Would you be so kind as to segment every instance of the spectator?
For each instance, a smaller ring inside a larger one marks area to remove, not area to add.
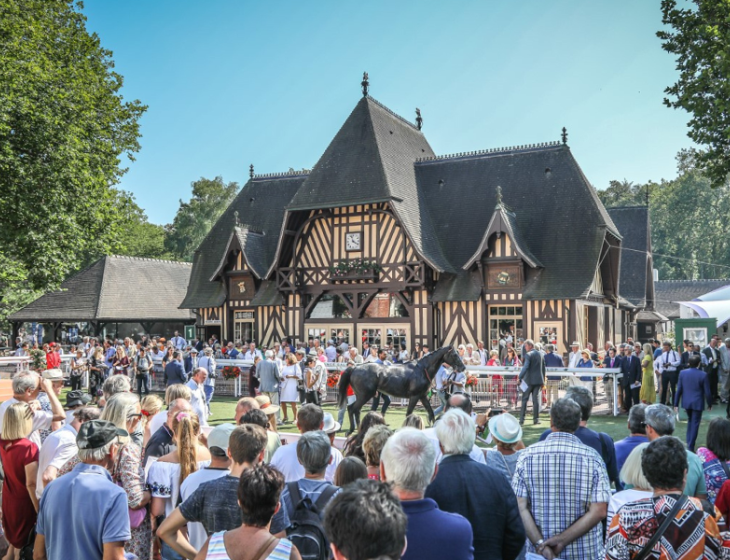
[[[730,460],[730,420],[717,417],[710,421],[707,432],[706,447],[698,448],[697,455],[702,461],[708,499],[714,505],[717,495],[724,483],[730,479],[730,470],[727,465]]]
[[[173,351],[171,360],[165,365],[164,372],[165,381],[167,386],[174,384],[185,384],[187,381],[187,376],[184,370],[184,367],[181,361],[182,356],[179,351]]]
[[[267,440],[263,461],[268,464],[275,453],[281,445],[281,441],[279,437],[278,433],[269,430],[269,417],[260,409],[252,409],[245,414],[239,421],[240,424],[254,424],[260,426],[266,430]]]
[[[595,432],[587,427],[593,408],[593,395],[588,388],[581,386],[571,386],[566,392],[566,398],[573,399],[581,408],[581,419],[579,428],[572,434],[584,444],[598,452],[605,464],[609,479],[618,491],[622,489],[617,466],[616,454],[613,440],[608,434]],[[540,436],[540,441],[545,441],[554,430],[547,430]]]
[[[503,413],[490,418],[488,424],[490,438],[496,442],[496,448],[486,450],[486,464],[504,475],[507,483],[511,485],[519,457],[524,450],[524,445],[521,441],[523,433],[520,425],[515,417],[508,413]],[[523,449],[516,449],[519,445]]]
[[[38,504],[36,488],[39,454],[39,447],[27,438],[33,430],[33,412],[29,405],[23,402],[17,402],[5,409],[5,416],[0,437],[0,458],[4,472],[2,487],[2,524],[4,535],[11,547],[9,558],[18,558],[12,550],[18,551],[27,544],[37,518]]]
[[[324,525],[327,536],[331,543],[335,560],[399,560],[406,551],[406,532],[407,518],[400,505],[398,500],[387,485],[377,481],[363,480],[352,483],[333,499],[326,513]]]
[[[563,558],[573,560],[602,558],[604,554],[603,532],[601,522],[606,517],[607,507],[611,495],[608,477],[601,456],[574,435],[581,423],[581,407],[572,398],[562,398],[555,402],[551,410],[551,424],[552,432],[546,439],[527,448],[520,459],[513,481],[513,486],[528,539],[528,552],[536,552],[548,558]]]
[[[631,452],[625,462],[620,472],[621,480],[632,487],[630,489],[621,491],[616,493],[611,497],[608,508],[607,519],[607,524],[610,525],[613,517],[616,513],[624,504],[640,500],[651,496],[653,491],[650,485],[644,476],[641,465],[641,459],[643,451],[649,445],[648,441],[635,447]]]
[[[380,468],[382,480],[392,484],[393,491],[399,499],[408,519],[407,541],[408,546],[402,558],[406,560],[469,560],[474,558],[473,533],[469,521],[459,514],[441,511],[433,499],[425,497],[426,489],[436,474],[436,455],[430,440],[422,432],[412,428],[404,428],[397,431],[387,442],[382,452]]]
[[[683,496],[684,479],[688,468],[687,453],[681,441],[673,437],[662,437],[652,441],[643,452],[641,462],[644,475],[653,489],[653,497],[625,504],[615,515],[609,528],[606,544],[606,560],[616,560],[634,557],[642,551],[648,541],[667,518],[672,520],[651,551],[651,556],[657,558],[721,558],[727,554],[727,548],[730,544],[721,535],[713,515],[705,513],[699,500]]]
[[[681,357],[672,347],[671,343],[665,341],[662,345],[662,352],[654,361],[654,369],[661,384],[660,403],[667,405],[672,402],[669,398],[669,392],[670,386],[672,395],[676,395],[676,390],[679,372],[679,367],[681,363]]]
[[[282,382],[280,400],[284,417],[282,421],[283,425],[289,423],[287,404],[291,407],[294,420],[296,421],[297,415],[297,401],[300,400],[299,395],[299,385],[302,381],[302,372],[300,368],[295,355],[290,353],[286,357],[286,364],[281,373]]]
[[[297,457],[304,471],[304,475],[300,480],[287,483],[281,495],[280,502],[280,508],[275,514],[271,522],[270,532],[275,536],[284,537],[291,524],[291,520],[301,501],[309,498],[316,508],[321,518],[324,518],[325,507],[329,501],[340,489],[325,480],[325,474],[332,461],[331,443],[324,431],[308,431],[302,434],[296,446]]]
[[[262,461],[266,443],[265,431],[259,426],[247,424],[235,427],[230,435],[227,452],[232,461],[229,473],[202,484],[177,508],[172,512],[161,526],[158,532],[163,541],[173,550],[187,558],[193,558],[198,550],[179,532],[185,527],[186,523],[195,522],[201,523],[208,537],[215,532],[232,530],[242,525],[241,512],[236,501],[236,496],[240,478],[243,472],[254,467]]]
[[[336,486],[342,488],[357,480],[368,478],[368,471],[364,462],[357,457],[353,456],[343,458],[336,470],[333,482]]]
[[[258,395],[255,400],[258,404],[260,409],[267,415],[269,422],[269,430],[277,433],[277,418],[279,410],[279,406],[273,404],[268,396],[264,395]]]
[[[258,409],[260,408],[260,404],[255,398],[249,397],[244,397],[239,399],[236,405],[234,419],[236,424],[242,423],[239,421],[245,414],[251,410]]]
[[[546,380],[547,392],[547,403],[548,409],[559,397],[559,389],[562,378],[560,375],[548,375]],[[543,358],[546,368],[564,368],[563,358],[555,352],[556,348],[553,344],[547,344],[545,347],[546,352]],[[606,383],[607,388],[610,385],[611,394],[612,396],[612,384],[607,384]],[[612,401],[612,397],[608,397],[609,393],[607,392],[607,396],[610,402]]]
[[[177,448],[174,439],[174,426],[175,417],[181,412],[192,412],[192,408],[189,401],[181,398],[175,400],[170,404],[166,413],[167,421],[157,431],[152,434],[144,451],[144,465],[148,467],[150,459],[161,457],[168,454]]]
[[[272,458],[271,462],[284,476],[286,482],[297,481],[305,477],[305,470],[298,458],[297,445],[284,445],[277,450]],[[318,431],[324,429],[324,414],[321,408],[312,404],[305,404],[300,410],[297,419],[297,427],[301,434],[313,431]],[[325,480],[332,482],[337,466],[342,459],[342,454],[338,449],[331,447],[332,460],[326,468]]]
[[[633,449],[643,443],[648,443],[648,438],[646,437],[645,418],[645,410],[648,405],[641,403],[632,406],[629,412],[628,419],[628,426],[629,436],[615,443],[615,448],[617,467],[619,471],[623,468],[624,463]]]
[[[44,379],[50,380],[52,384],[52,391],[59,400],[64,386],[64,375],[62,369],[49,369],[44,371],[41,376]],[[52,410],[49,398],[47,392],[41,391],[38,396],[37,400],[41,409],[46,412],[51,412]],[[62,422],[54,421],[49,429],[40,429],[39,433],[42,445],[50,434],[62,426]]]
[[[131,383],[128,376],[119,374],[120,375],[112,375],[105,380],[102,387],[102,391],[105,402],[109,400],[114,395],[118,393],[127,392],[131,392]]]
[[[51,405],[51,411],[37,410],[30,408],[33,412],[32,425],[32,431],[25,436],[39,448],[41,444],[39,430],[43,429],[50,430],[52,422],[65,420],[66,415],[61,403],[53,390],[52,380],[44,379],[36,372],[28,372],[14,376],[12,380],[13,397],[4,401],[0,406],[0,431],[2,431],[3,419],[6,412],[11,405],[18,403],[29,404],[37,399],[41,389],[45,390]]]
[[[167,410],[172,402],[180,398],[184,399],[190,402],[192,397],[190,390],[187,385],[181,384],[175,384],[166,388],[164,400],[166,406],[165,410],[158,411],[149,421],[149,431],[151,435],[159,430],[167,420]]]
[[[201,560],[209,559],[238,560],[251,558],[250,551],[257,550],[259,558],[301,560],[301,556],[292,542],[284,538],[280,539],[272,538],[268,529],[278,505],[284,484],[283,476],[274,468],[264,465],[259,465],[248,470],[241,475],[238,490],[238,503],[240,507],[240,514],[243,524],[235,529],[213,533],[205,544],[196,559]]]
[[[422,417],[414,413],[414,414],[409,415],[405,418],[403,422],[402,427],[411,427],[415,428],[419,430],[424,430],[425,426],[424,422]]]
[[[193,410],[198,416],[202,426],[207,426],[208,409],[205,392],[205,382],[208,376],[207,369],[198,367],[193,373],[187,385],[191,392],[191,405]]]
[[[36,560],[63,560],[70,558],[89,560],[116,559],[122,557],[124,545],[131,537],[126,492],[114,483],[107,469],[115,464],[119,437],[127,437],[128,433],[103,420],[92,420],[80,426],[77,441],[80,463],[68,474],[59,478],[47,487],[41,500],[36,529],[37,533],[34,556]]]
[[[539,424],[539,403],[540,393],[544,384],[546,370],[544,360],[540,352],[535,349],[533,341],[528,339],[524,343],[524,347],[526,351],[525,360],[518,377],[519,381],[526,385],[526,389],[523,393],[519,425],[524,423],[528,400],[532,397],[533,411],[533,424]]]
[[[679,375],[677,390],[674,396],[674,407],[676,413],[680,404],[684,408],[688,417],[688,423],[686,436],[689,450],[694,452],[703,412],[706,400],[708,407],[708,411],[712,409],[713,400],[708,373],[699,369],[700,361],[699,356],[691,356],[688,361],[689,368],[682,370]]]
[[[360,424],[357,434],[349,437],[343,447],[343,454],[346,456],[356,456],[366,463],[365,455],[362,444],[367,433],[371,427],[378,425],[385,425],[385,421],[383,417],[379,412],[371,411],[364,416]]]
[[[142,421],[144,426],[143,429],[143,450],[147,444],[151,436],[150,423],[155,416],[162,411],[162,406],[163,402],[161,398],[154,394],[147,394],[141,401]]]
[[[479,559],[512,560],[518,556],[524,545],[525,531],[519,516],[515,495],[504,482],[503,476],[495,470],[472,460],[469,456],[475,441],[475,423],[463,410],[453,409],[446,412],[435,428],[444,457],[440,464],[435,478],[426,491],[425,496],[434,500],[441,510],[463,515],[471,523],[474,536],[474,557]]]
[[[184,368],[186,375],[190,376],[198,367],[198,357],[199,351],[193,346],[185,357],[183,362]]]
[[[142,399],[143,395],[149,395],[150,379],[150,373],[152,370],[154,365],[151,357],[147,353],[145,347],[140,347],[133,360],[133,367],[134,371],[138,396]]]
[[[654,361],[653,354],[654,350],[651,344],[643,344],[643,351],[644,355],[641,361],[642,375],[640,393],[640,402],[648,404],[655,404],[657,393],[654,382]]]
[[[368,473],[368,478],[378,480],[380,480],[380,458],[382,450],[388,439],[394,433],[385,425],[378,425],[371,428],[367,433],[363,441],[363,449],[365,456]]]
[[[457,408],[463,411],[472,418],[473,411],[473,405],[468,395],[464,394],[451,395],[447,402],[446,411]],[[437,463],[440,463],[443,457],[435,428],[428,428],[423,431],[432,441],[436,451]],[[473,460],[486,465],[486,460],[484,452],[481,448],[474,444],[469,455]]]
[[[667,406],[659,404],[649,405],[645,410],[645,422],[647,438],[651,442],[663,436],[670,436],[674,433],[675,427],[675,417],[672,409]],[[707,490],[701,461],[695,453],[688,451],[686,455],[688,464],[687,474],[684,489],[685,494],[701,500],[707,498]]]
[[[267,350],[265,354],[266,359],[256,365],[256,375],[260,384],[259,388],[263,396],[267,396],[272,404],[278,406],[279,404],[279,384],[282,378],[279,369],[274,361],[274,354],[271,350]],[[277,411],[277,421],[279,418],[278,409]]]

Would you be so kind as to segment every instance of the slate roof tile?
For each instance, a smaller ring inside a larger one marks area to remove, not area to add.
[[[653,290],[648,293],[647,282],[653,282],[650,231],[648,207],[644,206],[634,206],[632,207],[615,207],[606,209],[622,235],[621,254],[621,262],[619,286],[620,294],[633,304],[639,307],[653,304],[654,295]]]

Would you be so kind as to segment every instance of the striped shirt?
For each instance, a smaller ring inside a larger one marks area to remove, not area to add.
[[[611,497],[609,481],[604,462],[595,450],[585,445],[571,433],[553,432],[543,441],[528,447],[520,456],[512,483],[516,496],[529,500],[532,515],[545,540],[564,531],[578,519],[587,513],[592,503],[608,503]],[[603,558],[605,553],[602,535],[602,526],[599,522],[586,534],[567,545],[559,558],[581,560]],[[528,551],[535,550],[528,541]]]
[[[225,532],[219,532],[212,535],[209,542],[206,560],[230,560],[225,547],[224,538]],[[292,542],[286,539],[280,539],[273,551],[266,557],[266,560],[289,560],[292,548]]]

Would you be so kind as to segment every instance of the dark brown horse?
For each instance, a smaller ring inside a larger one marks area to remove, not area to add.
[[[359,364],[347,368],[341,375],[338,388],[339,392],[339,407],[342,408],[346,402],[348,386],[352,386],[357,400],[347,409],[350,413],[351,431],[355,425],[354,415],[359,420],[359,413],[362,407],[374,397],[378,390],[392,397],[409,399],[407,415],[411,414],[419,401],[426,407],[430,422],[434,423],[434,414],[427,397],[428,391],[437,372],[443,363],[449,364],[458,372],[465,371],[465,366],[452,346],[440,348],[418,360],[401,364],[386,365],[374,362]]]

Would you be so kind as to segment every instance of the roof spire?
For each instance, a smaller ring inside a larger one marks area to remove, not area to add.
[[[238,227],[239,225],[239,212],[236,210],[234,213],[235,227]]]
[[[363,76],[363,80],[361,83],[364,98],[368,96],[369,86],[369,80],[368,73],[364,71]]]
[[[567,131],[566,127],[563,127],[562,130],[561,138],[563,145],[567,145],[568,134]]]
[[[501,186],[496,186],[496,191],[497,205],[502,205],[503,198],[502,194],[502,190]]]
[[[252,164],[250,164],[249,169],[249,174],[250,178],[253,178],[254,176],[254,165]]]
[[[417,129],[420,131],[422,128],[423,124],[423,120],[421,116],[420,108],[416,108],[416,119]]]
[[[645,188],[645,198],[646,206],[648,209],[650,200],[650,195],[649,184],[647,184]]]

